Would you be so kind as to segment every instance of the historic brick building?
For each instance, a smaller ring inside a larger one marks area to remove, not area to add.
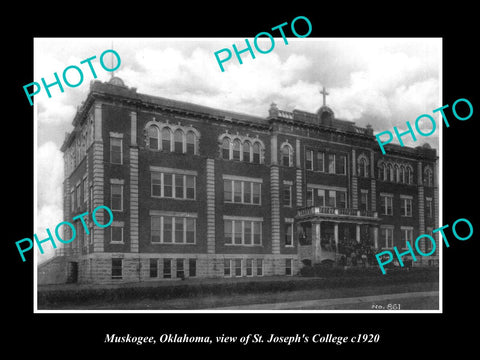
[[[92,82],[90,91],[73,120],[74,130],[68,134],[61,149],[65,158],[64,209],[65,221],[104,204],[112,209],[114,220],[110,227],[102,229],[89,222],[90,235],[86,234],[80,221],[76,222],[77,238],[60,251],[52,262],[64,264],[64,281],[88,282],[143,281],[189,277],[218,277],[292,275],[305,263],[316,263],[328,258],[337,261],[344,255],[350,256],[348,244],[359,243],[369,245],[375,252],[395,246],[405,249],[405,243],[438,227],[437,154],[428,146],[409,148],[392,145],[387,147],[387,155],[382,155],[371,128],[356,127],[353,122],[336,119],[332,110],[324,104],[316,113],[282,111],[272,104],[267,117],[257,117],[139,93],[114,77],[108,83]],[[439,260],[436,254],[415,263],[420,264]],[[102,222],[101,210],[96,217]],[[424,250],[429,244],[421,243]]]

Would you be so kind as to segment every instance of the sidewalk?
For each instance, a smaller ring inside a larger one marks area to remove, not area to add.
[[[358,305],[362,308],[371,307],[375,304],[382,302],[398,303],[402,300],[426,297],[434,297],[438,298],[440,292],[436,291],[427,291],[423,292],[416,292],[404,293],[386,294],[358,297],[327,299],[311,300],[297,301],[278,303],[256,304],[207,309],[210,310],[295,310],[318,309],[322,309],[342,305]]]

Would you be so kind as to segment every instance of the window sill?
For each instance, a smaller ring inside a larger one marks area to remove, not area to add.
[[[173,243],[159,242],[152,242],[149,244],[154,245],[196,245],[196,243],[175,243],[171,242]]]
[[[148,147],[145,147],[145,149],[151,152],[155,152],[167,154],[168,153],[178,155],[186,155],[199,156],[199,154],[195,153],[194,154],[185,152],[179,152],[166,150],[160,149],[152,149]]]
[[[261,244],[252,244],[254,245],[248,244],[224,244],[225,246],[230,247],[263,247],[263,245]]]
[[[188,198],[178,198],[161,196],[157,196],[151,195],[151,198],[157,199],[161,199],[166,200],[164,199],[172,200],[189,201],[196,201],[196,198],[192,199]]]
[[[232,202],[224,201],[224,204],[242,205],[253,206],[262,206],[261,202],[260,204],[256,204],[240,202]]]
[[[256,162],[250,161],[248,162],[243,160],[235,159],[226,159],[222,157],[217,158],[224,161],[231,161],[237,163],[241,163],[253,165],[266,165],[262,162]]]

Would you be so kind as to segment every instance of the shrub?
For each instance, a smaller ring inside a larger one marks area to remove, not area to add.
[[[439,280],[439,267],[428,267],[424,268],[416,267],[410,269],[400,268],[389,270],[386,275],[382,275],[378,267],[363,268],[359,267],[344,269],[339,267],[323,264],[318,264],[314,266],[305,266],[300,269],[300,275],[308,279],[295,277],[287,278],[255,279],[249,280],[189,283],[184,282],[167,284],[143,286],[125,285],[115,288],[97,288],[66,290],[57,289],[53,290],[38,290],[38,308],[55,308],[56,305],[81,304],[88,308],[88,304],[103,302],[125,301],[139,299],[151,299],[158,300],[191,297],[197,297],[217,295],[222,296],[232,296],[239,294],[273,292],[361,286],[391,284],[399,284],[411,282],[430,282]]]

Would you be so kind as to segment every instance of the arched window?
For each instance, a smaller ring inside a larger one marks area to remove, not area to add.
[[[253,146],[253,163],[260,164],[260,154],[261,148],[259,143],[257,142],[255,142]]]
[[[174,133],[174,151],[178,153],[183,153],[183,140],[184,134],[182,130],[181,129],[177,129]]]
[[[228,160],[230,159],[230,142],[229,138],[224,138],[222,144],[222,158]]]
[[[384,180],[385,174],[385,168],[383,163],[380,163],[378,166],[378,179],[380,180]]]
[[[400,181],[400,169],[398,165],[396,163],[395,168],[395,180],[398,184]]]
[[[168,127],[164,127],[162,130],[162,150],[171,151],[171,131]]]
[[[360,157],[358,161],[357,169],[358,171],[358,176],[363,177],[368,177],[368,163],[366,158],[362,157]]]
[[[393,165],[391,164],[388,165],[389,175],[389,181],[394,182],[395,177]]]
[[[424,172],[424,182],[425,186],[429,186],[429,187],[433,186],[433,174],[432,170],[428,167],[427,167]]]
[[[243,161],[248,162],[252,161],[250,160],[251,146],[249,141],[245,141],[243,144],[242,151],[243,149]]]
[[[405,183],[405,169],[404,165],[401,165],[400,168],[400,181],[401,183]]]
[[[233,161],[234,160],[240,160],[241,143],[240,140],[237,139],[233,141],[232,154]]]
[[[196,135],[195,134],[193,131],[188,131],[186,137],[186,150],[187,154],[195,154]]]
[[[158,150],[159,148],[159,129],[155,126],[153,125],[148,128],[149,148],[153,150]]]
[[[412,167],[407,167],[406,170],[406,180],[407,184],[412,184],[413,182],[413,172],[411,168]]]
[[[286,144],[284,144],[281,149],[282,163],[283,166],[293,166],[293,151],[290,145]]]

